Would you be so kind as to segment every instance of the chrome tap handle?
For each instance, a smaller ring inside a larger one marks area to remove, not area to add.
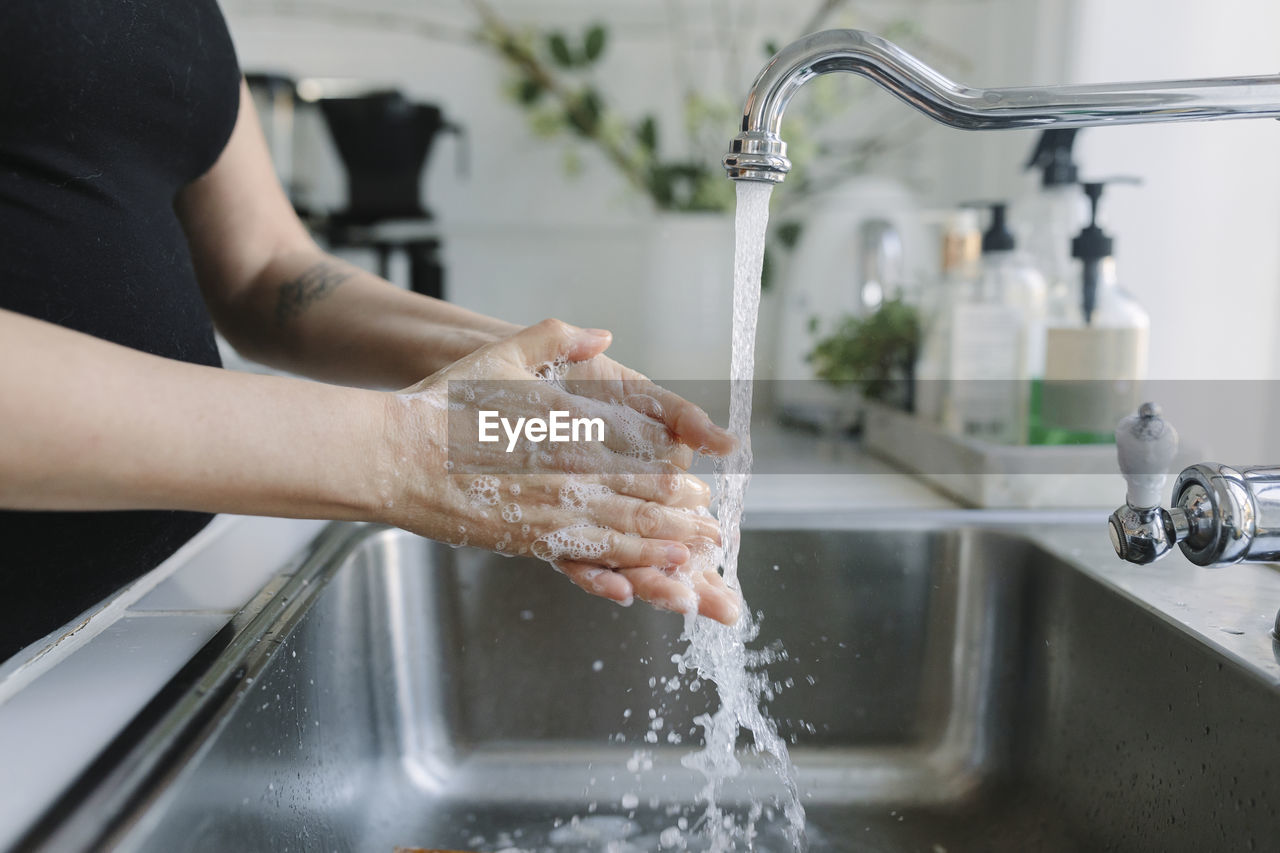
[[[1115,511],[1109,519],[1109,533],[1118,557],[1137,564],[1154,562],[1178,544],[1188,561],[1201,566],[1221,566],[1241,562],[1280,562],[1280,466],[1235,467],[1211,462],[1188,466],[1175,478],[1170,507],[1162,508],[1160,498],[1177,445],[1177,432],[1162,418],[1158,405],[1145,403],[1137,414],[1123,419],[1116,431],[1118,462],[1128,484],[1126,504]]]

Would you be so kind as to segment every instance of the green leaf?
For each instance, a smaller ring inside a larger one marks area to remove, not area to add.
[[[571,68],[575,64],[574,58],[563,33],[553,32],[548,35],[547,45],[551,56],[556,63],[563,68]]]
[[[594,62],[602,55],[607,39],[607,33],[604,27],[598,24],[592,26],[587,30],[584,40],[583,56],[587,62]]]
[[[562,163],[565,174],[571,178],[576,178],[583,172],[583,162],[581,157],[576,149],[570,148],[565,151],[563,155]]]
[[[587,87],[580,92],[575,101],[575,108],[567,111],[566,118],[571,127],[584,136],[591,136],[598,130],[604,109],[602,96],[593,88]]]
[[[782,247],[789,251],[795,248],[803,230],[803,222],[794,220],[780,222],[777,227],[775,236]]]
[[[534,135],[543,138],[551,138],[561,133],[565,128],[567,119],[560,111],[549,107],[541,108],[534,107],[530,110],[529,119],[530,128]]]
[[[658,132],[656,120],[651,114],[642,120],[636,131],[636,136],[638,141],[643,148],[651,154],[656,154],[658,143]]]
[[[516,92],[518,101],[526,106],[535,104],[544,92],[542,85],[533,79],[525,79],[520,81]]]
[[[854,383],[871,399],[897,398],[903,405],[910,405],[909,385],[920,342],[920,326],[916,309],[896,298],[884,302],[876,312],[866,317],[845,316],[832,334],[818,341],[808,356],[817,377],[834,384]]]
[[[669,210],[673,208],[674,200],[674,191],[670,174],[662,168],[660,163],[648,171],[646,183],[650,194],[658,208],[662,210]]]

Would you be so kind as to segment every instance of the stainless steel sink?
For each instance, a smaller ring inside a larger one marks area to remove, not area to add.
[[[712,690],[666,692],[682,620],[638,606],[629,610],[586,596],[539,563],[444,547],[395,531],[334,524],[299,570],[267,590],[134,731],[50,817],[32,841],[56,849],[97,846],[150,851],[387,851],[398,845],[481,850],[658,850],[658,835],[702,785],[678,760],[697,742],[693,718],[707,709]],[[760,644],[781,642],[789,657],[768,667],[772,680],[790,685],[770,705],[798,765],[812,851],[1270,850],[1280,836],[1273,772],[1280,772],[1280,693],[1275,683],[1089,571],[1033,544],[1019,525],[983,526],[980,514],[840,521],[758,517],[743,538],[742,579],[750,602],[765,612]],[[742,810],[777,785],[762,767],[751,765],[729,799]],[[778,828],[765,820],[757,850],[784,850]],[[651,709],[664,720],[656,744],[646,742]],[[1082,542],[1105,534],[1094,524],[1076,531]]]

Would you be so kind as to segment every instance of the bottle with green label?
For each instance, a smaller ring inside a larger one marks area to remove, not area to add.
[[[1080,304],[1055,308],[1047,322],[1044,381],[1039,394],[1038,417],[1033,420],[1032,441],[1039,444],[1097,444],[1114,442],[1115,425],[1140,403],[1141,384],[1147,375],[1150,319],[1146,311],[1119,286],[1114,255],[1114,239],[1098,225],[1098,208],[1106,183],[1101,181],[1082,184],[1090,203],[1090,221],[1072,241],[1072,255],[1078,262]]]

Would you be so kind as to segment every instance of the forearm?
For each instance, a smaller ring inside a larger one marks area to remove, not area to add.
[[[236,128],[218,160],[206,174],[183,189],[174,205],[186,232],[196,272],[218,328],[242,354],[266,364],[327,381],[371,387],[402,388],[433,373],[493,339],[511,334],[518,327],[390,286],[381,279],[333,259],[318,248],[296,216],[274,174],[247,88],[243,84]]]
[[[19,509],[181,509],[299,517],[369,519],[381,502],[383,394],[298,380],[252,375],[186,364],[152,356],[5,311],[0,311],[0,507]]]
[[[483,345],[515,332],[519,327],[445,302],[409,292],[312,247],[282,254],[267,264],[234,303],[214,311],[223,332],[244,355],[271,365],[326,381],[370,387],[402,388],[432,374]]]

